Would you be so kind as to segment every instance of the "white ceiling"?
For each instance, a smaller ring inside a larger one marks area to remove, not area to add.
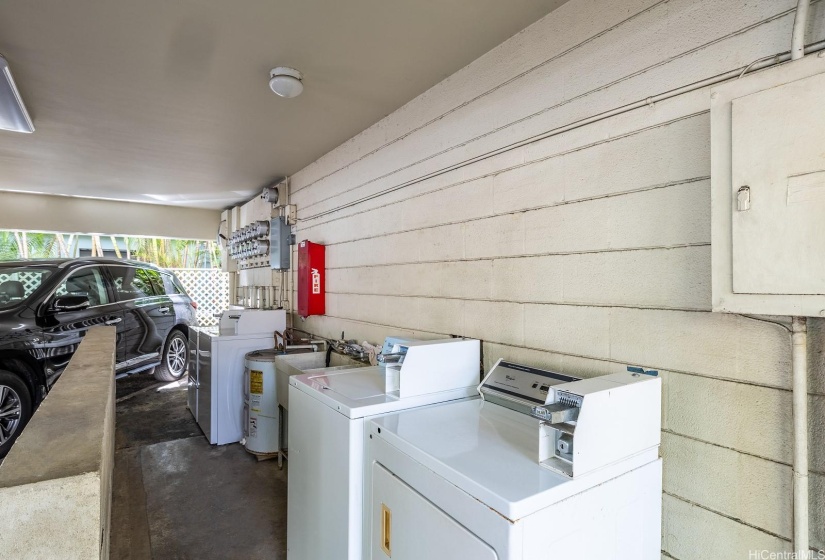
[[[0,190],[76,195],[219,209],[249,198],[271,179],[297,171],[562,4],[562,0],[8,0],[0,4],[0,51],[7,59],[37,129],[30,135],[0,131]],[[292,66],[304,72],[305,93],[292,100],[277,98],[268,88],[268,70],[281,65]]]

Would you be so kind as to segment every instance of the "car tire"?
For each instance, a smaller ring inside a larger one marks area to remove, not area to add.
[[[173,330],[165,344],[160,365],[156,366],[154,373],[155,378],[160,381],[172,382],[181,379],[186,372],[188,357],[188,339],[181,331]]]
[[[32,411],[32,400],[27,385],[18,375],[6,370],[0,370],[0,458],[5,456],[31,417]]]

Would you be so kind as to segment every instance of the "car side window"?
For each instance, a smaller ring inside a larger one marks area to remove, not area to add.
[[[164,273],[162,276],[164,287],[167,294],[176,294],[181,295],[185,293],[181,286],[177,283],[173,277],[169,274]]]
[[[151,276],[146,274],[147,270],[129,266],[110,266],[108,269],[114,285],[118,301],[128,301],[141,298],[157,296],[156,289],[151,280]]]
[[[53,273],[48,270],[29,269],[22,267],[18,268],[10,267],[3,267],[0,271],[0,308],[6,304],[18,302],[27,298],[42,286],[44,280]]]
[[[150,269],[138,269],[136,272],[136,278],[138,278],[145,284],[150,286],[154,295],[166,295],[161,276],[158,271]]]
[[[85,267],[71,273],[58,287],[55,292],[55,296],[71,295],[88,297],[91,306],[105,305],[109,303],[109,299],[105,283],[101,272],[98,267]]]

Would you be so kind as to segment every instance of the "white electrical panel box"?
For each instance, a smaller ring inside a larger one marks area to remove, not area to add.
[[[713,310],[726,312],[810,316],[825,316],[825,59],[812,55],[807,57],[727,83],[713,89],[711,97],[712,209],[712,274]]]

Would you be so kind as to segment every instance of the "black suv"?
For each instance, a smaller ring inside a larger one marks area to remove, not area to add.
[[[174,381],[185,373],[188,354],[188,328],[196,325],[196,306],[173,273],[148,264],[134,261],[92,258],[88,259],[55,259],[0,262],[0,457],[4,456],[38,404],[43,399],[71,358],[87,329],[99,325],[114,325],[117,329],[116,374],[136,373],[154,368],[154,376],[161,381]]]

